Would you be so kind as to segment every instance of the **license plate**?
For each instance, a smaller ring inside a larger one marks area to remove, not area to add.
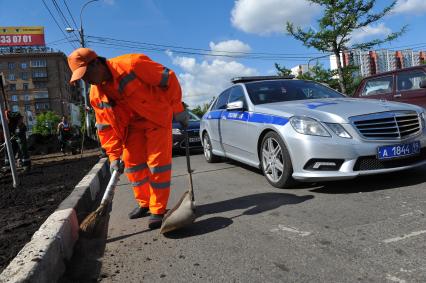
[[[378,159],[382,160],[395,158],[413,155],[421,153],[420,152],[421,147],[420,145],[420,141],[414,141],[414,142],[406,144],[391,145],[378,147]]]
[[[193,143],[198,142],[200,142],[201,141],[200,137],[189,137],[189,142]]]

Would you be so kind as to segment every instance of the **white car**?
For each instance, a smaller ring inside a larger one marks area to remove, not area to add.
[[[201,120],[200,134],[207,162],[215,162],[221,157],[226,157],[261,169],[271,185],[282,188],[290,186],[294,180],[307,182],[349,179],[362,175],[376,174],[408,169],[426,164],[426,134],[424,109],[413,105],[376,100],[348,98],[342,94],[316,82],[275,77],[247,77],[234,79],[234,85],[221,93]]]

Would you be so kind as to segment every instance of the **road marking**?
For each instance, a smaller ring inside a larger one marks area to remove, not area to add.
[[[287,227],[283,225],[279,224],[277,228],[271,229],[270,232],[275,232],[284,231],[293,233],[298,234],[303,237],[311,234],[311,232],[304,231],[300,231],[293,227]]]
[[[406,281],[402,279],[400,279],[396,277],[389,274],[388,273],[386,279],[387,279],[394,282],[402,283],[406,283]]]
[[[420,235],[426,233],[426,230],[422,230],[420,231],[412,232],[412,233],[398,237],[387,239],[383,241],[385,243],[389,243],[398,241],[406,239],[411,237]]]

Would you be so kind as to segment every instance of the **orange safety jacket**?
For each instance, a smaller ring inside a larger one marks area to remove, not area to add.
[[[109,157],[110,161],[119,159],[122,153],[122,147],[126,139],[129,124],[136,122],[138,118],[142,117],[151,121],[161,127],[171,127],[172,119],[172,114],[184,111],[181,99],[182,95],[179,83],[174,72],[165,67],[160,64],[153,61],[148,57],[142,54],[129,54],[106,60],[106,63],[112,75],[112,80],[99,85],[92,85],[90,92],[90,102],[95,111],[96,119],[96,125],[101,143]]]

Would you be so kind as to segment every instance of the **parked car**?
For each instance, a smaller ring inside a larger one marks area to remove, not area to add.
[[[189,138],[189,145],[190,149],[202,148],[201,141],[199,134],[200,124],[200,118],[189,110],[187,110],[190,117],[189,122],[189,126],[187,130]],[[173,140],[173,150],[177,151],[185,149],[185,137],[184,132],[181,125],[177,122],[173,120],[172,126]]]
[[[202,118],[200,131],[206,162],[216,162],[221,157],[227,157],[261,169],[270,184],[281,188],[290,186],[294,180],[310,182],[349,179],[362,175],[376,174],[407,169],[426,164],[426,148],[425,109],[414,105],[376,100],[349,98],[334,90],[316,82],[275,77],[245,77],[233,79],[234,85],[221,93]]]
[[[356,97],[361,98],[378,99],[415,104],[426,109],[426,88],[422,88],[421,86],[426,84],[426,65],[419,66],[391,71],[370,76],[363,79],[353,96]]]

